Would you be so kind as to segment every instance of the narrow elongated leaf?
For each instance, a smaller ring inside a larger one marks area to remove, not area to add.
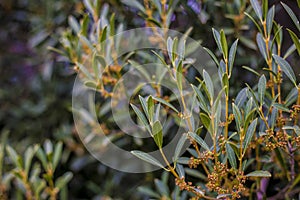
[[[258,76],[260,76],[260,74],[253,69],[247,66],[243,66],[241,67],[249,71]]]
[[[145,117],[144,115],[135,105],[131,104],[130,104],[137,116],[141,121],[147,130],[150,132],[148,124],[148,122]]]
[[[58,164],[62,154],[62,149],[63,145],[62,142],[58,142],[55,146],[53,158],[53,162],[52,162],[54,170],[56,168]]]
[[[204,70],[203,71],[203,76],[205,84],[209,93],[211,102],[212,102],[212,101],[214,97],[214,88],[212,80],[209,74]]]
[[[262,30],[259,25],[256,21],[251,15],[246,12],[243,13],[255,24],[255,25],[259,31],[261,34],[262,32]]]
[[[150,119],[148,111],[148,108],[146,99],[139,95],[139,99],[142,106],[143,110],[146,115],[147,118]]]
[[[250,0],[250,2],[257,16],[260,20],[261,22],[262,20],[262,11],[261,6],[257,0]]]
[[[273,55],[273,57],[278,65],[280,66],[282,70],[286,75],[292,82],[296,87],[297,87],[295,74],[294,74],[293,70],[288,62],[282,58],[276,55]]]
[[[153,124],[152,131],[153,137],[156,144],[159,148],[162,148],[163,140],[163,131],[162,133],[163,129],[161,123],[158,121],[157,121]]]
[[[148,187],[140,186],[139,188],[138,186],[138,190],[137,188],[138,192],[139,192],[153,198],[158,199],[160,198],[160,195],[149,188]]]
[[[236,158],[234,151],[230,145],[231,144],[226,143],[226,153],[228,158],[231,165],[234,169],[237,169],[237,165]]]
[[[235,120],[236,124],[238,130],[236,131],[240,131],[241,130],[241,126],[243,122],[242,119],[242,115],[238,107],[233,103],[232,102],[232,107]]]
[[[247,92],[248,88],[244,88],[238,93],[237,97],[236,97],[234,102],[237,107],[240,108],[242,107],[245,102],[247,98]]]
[[[278,103],[274,103],[273,106],[279,110],[289,113],[290,113],[290,110],[286,107],[283,105]]]
[[[180,178],[185,177],[185,172],[183,166],[179,164],[177,164],[176,167],[176,171],[177,171]]]
[[[173,158],[174,163],[175,162],[177,161],[179,157],[183,147],[186,142],[187,138],[187,134],[183,134],[177,144]]]
[[[204,50],[208,53],[215,63],[219,66],[219,64],[218,60],[214,54],[210,49],[203,47]]]
[[[243,144],[244,152],[245,152],[252,139],[253,135],[254,135],[257,124],[257,119],[255,119],[249,126],[246,133]]]
[[[153,99],[157,101],[166,106],[167,106],[173,110],[177,113],[179,112],[175,107],[163,99],[162,99],[158,97],[152,97]]]
[[[229,64],[229,78],[231,75],[233,67],[236,54],[237,50],[238,40],[238,38],[232,45],[229,52],[229,60],[228,58]]]
[[[262,4],[263,18],[264,19],[266,20],[268,12],[268,0],[262,0]]]
[[[298,53],[299,56],[300,54],[300,43],[299,39],[295,33],[289,29],[287,29],[293,41],[293,43],[294,43]]]
[[[225,72],[222,78],[223,89],[224,87],[225,89],[226,95],[228,98],[229,94],[229,79],[227,74]]]
[[[199,145],[205,149],[205,150],[210,151],[210,149],[208,145],[206,143],[201,137],[194,133],[193,132],[189,132],[188,135],[194,139]]]
[[[162,180],[155,179],[154,181],[156,189],[162,196],[168,196],[169,194],[169,190],[167,185],[165,185],[167,184],[161,181]]]
[[[24,168],[27,175],[29,172],[32,160],[35,153],[36,148],[35,151],[32,147],[28,147],[25,152],[24,155]]]
[[[21,158],[12,147],[8,146],[6,146],[6,150],[9,156],[9,157],[14,163],[16,167],[22,168],[22,165]]]
[[[213,34],[215,41],[216,42],[220,52],[222,52],[222,50],[221,39],[220,34],[217,30],[213,29],[212,28]]]
[[[173,48],[173,41],[170,36],[169,38],[168,36],[167,43],[167,48],[169,59],[173,62],[172,50]]]
[[[251,172],[246,175],[248,177],[271,177],[271,176],[270,172],[261,170],[259,170]]]
[[[153,121],[154,113],[154,102],[152,96],[150,95],[147,100],[147,105],[149,116],[149,121],[151,122]]]
[[[143,160],[153,165],[163,168],[164,166],[156,159],[150,155],[144,152],[135,150],[136,151],[131,151],[131,153],[142,160]]]
[[[128,6],[136,8],[144,13],[145,13],[145,9],[143,5],[138,2],[137,0],[122,0],[122,3],[128,5]]]
[[[300,26],[299,21],[295,14],[294,13],[291,8],[282,2],[281,3],[282,5],[291,18],[298,30],[299,32],[300,30]]]
[[[266,45],[262,35],[261,33],[258,33],[256,37],[256,39],[260,52],[263,56],[266,62],[267,62],[268,58],[267,57],[268,53],[266,49]]]
[[[55,187],[59,188],[60,189],[61,189],[72,179],[73,175],[71,172],[67,172],[57,179],[55,183]]]
[[[200,119],[206,129],[212,134],[211,129],[211,122],[212,124],[210,117],[209,119],[209,115],[208,117],[205,113],[200,113]]]
[[[267,15],[266,24],[267,28],[267,32],[269,36],[270,36],[272,29],[274,19],[275,11],[275,6],[273,5],[271,9],[269,11]]]
[[[266,88],[266,79],[264,75],[263,74],[259,80],[258,87],[258,92],[260,101],[260,105],[262,106],[264,101],[264,99]]]
[[[225,32],[224,34],[224,30],[221,30],[220,34],[221,40],[221,42],[222,52],[226,60],[228,57],[228,47]]]

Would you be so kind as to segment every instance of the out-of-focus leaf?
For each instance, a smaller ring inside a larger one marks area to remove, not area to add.
[[[266,171],[259,170],[251,172],[246,175],[248,177],[271,177],[271,176],[270,172]]]
[[[135,150],[136,151],[131,151],[131,153],[142,160],[143,160],[153,165],[163,168],[164,166],[156,159],[150,155],[144,152]]]
[[[143,5],[139,2],[136,0],[122,0],[121,2],[129,6],[137,9],[143,12],[144,13],[145,13],[145,9]]]

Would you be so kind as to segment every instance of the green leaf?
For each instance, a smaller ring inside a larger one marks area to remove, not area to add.
[[[234,169],[237,169],[237,165],[235,153],[233,149],[232,148],[229,143],[226,143],[226,153],[228,158],[231,165]]]
[[[14,162],[15,166],[19,168],[22,168],[22,162],[21,158],[12,147],[8,146],[6,146],[6,150],[10,159]]]
[[[210,99],[211,104],[212,104],[214,96],[214,88],[213,83],[209,74],[204,70],[203,71],[203,76],[205,84],[209,93]]]
[[[244,152],[248,149],[247,148],[251,141],[255,131],[257,124],[257,119],[255,119],[249,126],[246,133],[243,143],[244,153],[246,153]]]
[[[265,95],[266,87],[266,79],[264,75],[262,75],[259,80],[258,87],[258,93],[260,101],[261,107],[263,104]]]
[[[263,9],[262,7],[263,14],[263,18],[266,19],[267,19],[268,7],[268,0],[262,0],[262,5]]]
[[[169,190],[167,185],[161,181],[157,179],[154,180],[157,191],[163,196],[169,196]]]
[[[269,11],[267,15],[266,24],[268,36],[270,36],[272,29],[274,19],[275,11],[275,6],[273,5],[271,9]]]
[[[243,123],[242,120],[242,115],[238,107],[233,103],[232,102],[232,107],[235,120],[237,128],[240,133],[241,129],[241,124]]]
[[[299,21],[297,17],[293,12],[291,8],[290,8],[285,4],[282,2],[281,3],[282,5],[291,18],[298,30],[299,32],[300,30],[300,26]]]
[[[187,138],[187,134],[183,134],[177,144],[176,147],[173,158],[174,163],[175,162],[177,161],[179,157],[183,147],[186,142]]]
[[[167,43],[167,48],[169,59],[173,62],[174,62],[173,59],[173,55],[172,57],[173,53],[172,55],[173,45],[173,41],[170,36],[169,38],[168,36]]]
[[[39,147],[36,153],[36,154],[38,158],[41,162],[42,164],[44,169],[46,170],[47,168],[47,158],[45,152],[41,149],[43,148]]]
[[[144,152],[135,150],[136,151],[131,151],[131,153],[142,160],[147,162],[151,164],[159,167],[164,168],[164,166],[156,159],[150,155]]]
[[[180,178],[185,177],[185,172],[183,166],[179,164],[176,164],[176,171],[177,171]]]
[[[260,74],[253,69],[247,66],[243,66],[241,67],[249,71],[258,76],[260,76]]]
[[[53,163],[53,169],[57,169],[56,168],[61,158],[63,145],[62,142],[58,142],[55,146],[53,158],[52,165]]]
[[[287,61],[280,57],[276,55],[273,55],[273,57],[278,65],[280,66],[282,70],[292,82],[296,87],[297,87],[295,74],[294,74],[293,70]]]
[[[201,137],[196,134],[192,132],[189,132],[188,135],[194,139],[197,143],[207,151],[210,151],[210,149],[208,145],[206,143]]]
[[[230,49],[229,56],[229,61],[228,59],[229,67],[229,78],[231,75],[233,67],[236,54],[237,50],[238,38],[232,45]]]
[[[160,121],[156,121],[153,125],[152,129],[152,133],[154,140],[156,144],[159,148],[162,148],[163,140],[163,129],[161,124]]]
[[[222,52],[222,48],[221,41],[220,33],[216,30],[214,28],[212,29],[213,33],[213,34],[215,41],[216,42],[220,52]]]
[[[172,61],[175,61],[177,56],[177,51],[178,43],[178,39],[176,36],[173,41],[172,50]]]
[[[210,117],[209,119],[209,115],[208,117],[205,113],[200,113],[200,119],[206,129],[212,134],[211,126],[211,122],[212,124]]]
[[[160,198],[160,195],[147,187],[143,186],[139,186],[141,187],[138,187],[137,191],[138,189],[138,193],[139,192],[153,198],[158,199]]]
[[[263,32],[259,25],[256,21],[251,15],[246,12],[243,13],[255,24],[255,25],[261,34],[262,32],[263,34]]]
[[[273,106],[277,108],[277,109],[285,112],[290,113],[290,110],[286,107],[283,105],[278,103],[274,103]]]
[[[257,0],[250,0],[250,2],[257,16],[260,20],[262,22],[263,21],[262,18],[262,11],[261,6]]]
[[[300,42],[298,37],[297,36],[292,30],[288,29],[287,30],[289,33],[293,41],[293,43],[294,43],[298,53],[299,56],[300,54]]]
[[[262,35],[261,33],[258,33],[256,37],[256,42],[257,40],[258,47],[260,51],[260,52],[264,58],[267,63],[268,58],[268,56],[267,58],[268,53],[266,49],[266,45]]]
[[[178,65],[178,67],[176,73],[176,77],[177,83],[176,81],[179,90],[182,91],[182,79],[184,78],[182,73],[182,69],[183,65],[182,66],[182,61],[181,59]]]
[[[148,122],[144,115],[135,105],[131,104],[130,104],[137,116],[141,121],[145,127],[148,131],[150,134],[151,132],[149,128],[148,123]]]
[[[137,9],[144,13],[146,12],[144,6],[136,0],[123,0],[121,1],[124,5],[125,4],[129,6]]]
[[[219,62],[215,55],[214,54],[210,49],[203,47],[203,48],[210,56],[217,65],[218,66],[219,66]]]
[[[225,88],[226,95],[228,98],[229,94],[229,82],[228,75],[225,73],[224,72],[222,79],[223,88]]]
[[[25,173],[28,175],[32,161],[34,155],[37,149],[37,146],[34,147],[36,148],[28,147],[26,150],[24,154],[24,163],[25,161],[24,165]]]
[[[69,25],[76,34],[79,33],[80,29],[80,26],[76,19],[72,16],[70,16],[69,15],[68,20]]]
[[[147,105],[149,116],[149,121],[151,122],[153,121],[154,111],[154,102],[152,96],[150,95],[147,100]]]
[[[153,99],[157,101],[166,106],[167,106],[173,110],[177,113],[179,112],[175,107],[163,99],[162,99],[158,97],[152,97]]]
[[[59,188],[60,189],[61,189],[66,186],[68,182],[72,179],[73,175],[71,172],[67,172],[64,174],[55,181],[55,187]]]
[[[258,171],[254,171],[247,174],[246,177],[271,177],[270,171],[269,173],[268,171],[256,170]]]
[[[198,98],[200,106],[204,111],[208,113],[209,111],[209,110],[206,104],[206,101],[201,91],[196,86],[192,85],[192,87]]]
[[[224,34],[224,30],[221,30],[220,34],[221,40],[221,45],[223,54],[226,60],[228,57],[228,47],[225,32]]]

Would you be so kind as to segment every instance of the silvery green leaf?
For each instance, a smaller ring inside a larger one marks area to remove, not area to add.
[[[205,84],[207,88],[208,92],[208,94],[209,92],[211,103],[214,97],[214,86],[211,78],[209,74],[204,70],[203,71],[203,76]]]
[[[298,30],[299,32],[300,30],[300,26],[298,18],[296,16],[292,10],[292,9],[282,2],[281,3],[282,5],[291,18]]]
[[[136,0],[122,0],[121,2],[124,4],[129,5],[127,6],[133,7],[139,10],[144,13],[145,13],[145,9],[143,5],[139,2]]]
[[[237,165],[235,153],[233,149],[232,148],[229,143],[226,143],[226,153],[228,158],[231,165],[234,169],[237,169]]]
[[[248,146],[250,143],[255,132],[256,126],[257,126],[257,122],[258,120],[256,119],[254,120],[253,120],[249,126],[245,135],[244,141],[243,144],[244,152],[246,151]]]
[[[177,113],[179,112],[175,107],[163,99],[162,99],[158,97],[153,97],[153,99],[161,103],[162,104],[167,106],[173,110]]]
[[[182,149],[187,140],[187,134],[183,134],[179,140],[176,146],[175,152],[174,153],[173,160],[175,163],[178,159],[182,151]]]
[[[194,139],[197,143],[207,151],[210,151],[210,149],[208,145],[206,143],[201,137],[196,134],[192,132],[189,132],[188,135]]]
[[[262,9],[260,3],[256,0],[250,0],[250,2],[257,16],[260,20],[261,22],[262,20]]]
[[[233,67],[236,54],[237,50],[238,38],[232,45],[230,49],[228,62],[229,64],[229,78],[231,75]]]
[[[221,41],[220,33],[216,30],[214,28],[212,29],[213,33],[213,34],[215,41],[216,42],[220,52],[222,52],[222,48]]]
[[[256,170],[258,171],[254,171],[247,174],[246,177],[271,177],[271,176],[270,172],[261,170]]]
[[[267,17],[266,22],[267,32],[269,36],[271,33],[274,19],[275,11],[275,6],[273,5],[269,11]]]
[[[160,122],[158,121],[156,121],[153,125],[152,129],[152,133],[154,140],[156,144],[159,148],[162,148],[163,140],[163,128]]]
[[[142,160],[143,160],[153,165],[163,168],[164,166],[156,159],[150,155],[144,152],[135,150],[136,151],[131,151],[131,153]]]
[[[273,57],[278,65],[280,66],[282,70],[292,82],[297,88],[296,80],[296,77],[294,73],[292,68],[288,62],[282,58],[276,55],[273,55]]]
[[[266,87],[266,79],[264,75],[262,75],[259,80],[258,85],[258,93],[261,107],[263,104],[265,95]]]
[[[225,32],[224,34],[224,30],[221,30],[220,34],[221,40],[221,45],[223,54],[226,59],[228,58],[228,47]]]
[[[266,49],[266,45],[262,35],[261,33],[258,33],[256,37],[256,39],[260,52],[264,58],[266,62],[268,60],[268,56],[267,58],[268,53]]]

